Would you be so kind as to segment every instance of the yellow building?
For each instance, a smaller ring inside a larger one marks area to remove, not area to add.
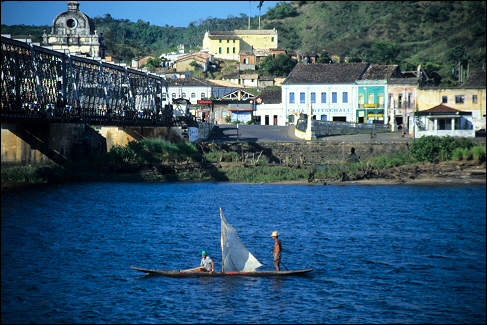
[[[278,47],[278,35],[276,29],[270,30],[245,30],[223,31],[207,31],[204,36],[202,48],[203,51],[207,51],[216,58],[231,60],[239,60],[241,52],[257,50],[266,50]]]
[[[467,87],[443,88],[439,87],[418,89],[418,93],[417,102],[418,110],[421,111],[427,110],[440,104],[443,104],[463,112],[471,112],[473,120],[472,120],[475,130],[486,129],[486,86],[482,87]]]

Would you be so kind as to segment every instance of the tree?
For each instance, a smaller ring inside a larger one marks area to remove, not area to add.
[[[322,64],[329,64],[334,63],[334,62],[329,53],[330,52],[323,52],[319,57],[317,61],[317,63]]]
[[[373,49],[374,53],[373,52],[372,59],[373,63],[380,64],[392,64],[397,61],[397,58],[400,52],[400,47],[396,43],[392,43],[385,41],[379,41],[373,45]]]
[[[193,70],[197,70],[200,66],[196,61],[192,61],[189,65],[195,69]]]
[[[293,59],[289,56],[285,54],[281,53],[276,57],[271,56],[267,56],[259,65],[259,69],[271,75],[276,76],[287,76],[297,63],[297,61]]]

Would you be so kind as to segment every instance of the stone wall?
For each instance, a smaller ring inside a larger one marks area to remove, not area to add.
[[[299,165],[303,164],[310,165],[323,165],[340,164],[349,159],[352,149],[360,160],[364,160],[371,156],[380,155],[389,155],[399,152],[407,152],[410,145],[406,142],[392,142],[384,143],[380,142],[368,143],[324,142],[303,142],[281,143],[249,143],[235,142],[233,143],[217,143],[205,144],[204,149],[210,151],[210,145],[227,152],[238,152],[243,157],[252,158],[256,158],[261,154],[267,158],[269,162],[280,164]]]

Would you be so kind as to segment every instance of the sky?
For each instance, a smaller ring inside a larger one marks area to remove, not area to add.
[[[191,22],[196,22],[200,19],[204,20],[210,17],[215,18],[225,19],[229,16],[239,17],[241,13],[252,18],[259,16],[258,1],[78,1],[80,11],[92,18],[109,14],[115,19],[126,19],[135,23],[140,19],[153,25],[161,26],[188,27]],[[1,24],[10,25],[28,25],[41,26],[45,25],[52,26],[53,21],[57,15],[68,10],[68,0],[62,1],[1,1]],[[269,8],[274,8],[279,1],[264,1],[261,11],[263,16]]]

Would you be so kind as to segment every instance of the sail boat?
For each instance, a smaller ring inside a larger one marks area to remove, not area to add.
[[[143,272],[149,275],[159,275],[175,277],[183,277],[202,276],[206,277],[221,276],[269,276],[298,275],[312,272],[312,268],[296,270],[278,271],[257,271],[255,270],[263,265],[255,257],[245,246],[242,242],[238,234],[237,230],[228,223],[224,215],[222,208],[220,208],[221,228],[222,267],[222,271],[213,273],[205,272],[195,272],[195,269],[183,270],[164,270],[148,269],[132,266],[132,269]]]

